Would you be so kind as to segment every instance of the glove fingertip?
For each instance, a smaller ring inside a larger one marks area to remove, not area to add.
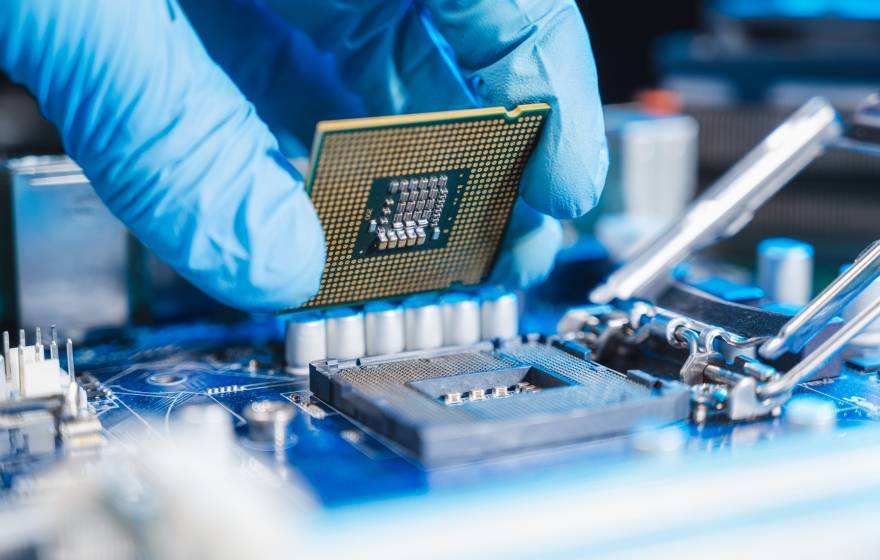
[[[491,282],[509,288],[527,288],[545,280],[553,270],[556,255],[562,246],[563,238],[562,225],[555,219],[546,215],[540,215],[538,223],[529,231],[508,241],[491,276]]]
[[[262,226],[253,225],[248,228],[251,236],[251,250],[246,262],[240,267],[230,269],[229,286],[218,286],[224,297],[229,299],[234,306],[250,311],[273,312],[296,307],[304,303],[318,292],[325,263],[324,235],[318,219],[307,196],[302,190],[298,190],[284,203],[285,208],[262,219]]]
[[[604,141],[593,157],[556,158],[552,161],[545,157],[534,157],[524,169],[522,196],[531,207],[540,212],[558,219],[572,219],[584,215],[596,206],[603,190],[608,167],[608,153]],[[557,162],[568,159],[578,162],[586,160],[588,164],[582,167],[568,166]]]

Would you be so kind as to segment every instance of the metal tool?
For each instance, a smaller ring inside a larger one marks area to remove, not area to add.
[[[675,222],[652,242],[646,245],[589,295],[594,303],[606,303],[615,299],[650,298],[654,291],[666,283],[673,267],[695,252],[736,233],[752,220],[754,212],[799,172],[823,152],[828,144],[842,136],[843,127],[833,107],[822,98],[813,98],[802,106],[701,195],[680,220]]]

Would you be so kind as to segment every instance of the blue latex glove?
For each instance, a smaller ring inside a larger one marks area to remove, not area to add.
[[[285,159],[306,156],[316,122],[322,119],[549,101],[553,107],[540,143],[525,172],[521,193],[530,207],[519,204],[495,278],[508,283],[528,283],[546,275],[561,239],[558,222],[537,212],[559,217],[577,216],[595,206],[608,166],[595,72],[582,19],[572,2],[524,1],[467,2],[363,0],[307,2],[302,0],[186,0],[181,8],[174,0],[4,0],[0,5],[0,68],[32,90],[46,116],[58,126],[68,152],[83,168],[108,206],[145,244],[199,287],[223,302],[250,310],[273,310],[301,303],[317,290],[324,259],[324,239],[299,175]]]

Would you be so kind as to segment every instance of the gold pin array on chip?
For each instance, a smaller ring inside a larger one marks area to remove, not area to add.
[[[327,258],[319,292],[300,308],[312,308],[361,303],[374,299],[403,297],[414,293],[444,289],[457,285],[477,285],[486,279],[494,265],[518,192],[521,174],[536,142],[550,106],[540,103],[520,106],[515,109],[494,108],[320,122],[318,126],[306,186],[323,227],[327,244]]]

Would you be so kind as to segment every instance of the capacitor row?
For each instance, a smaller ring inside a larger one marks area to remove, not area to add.
[[[323,313],[308,312],[295,315],[286,321],[285,350],[287,366],[294,368],[303,368],[313,361],[331,358],[343,360],[367,356],[394,354],[406,351],[430,350],[446,346],[470,345],[485,340],[516,337],[518,333],[518,299],[515,293],[491,288],[477,294],[451,293],[439,297],[415,296],[398,305],[387,302],[370,303],[362,308],[336,308]]]

